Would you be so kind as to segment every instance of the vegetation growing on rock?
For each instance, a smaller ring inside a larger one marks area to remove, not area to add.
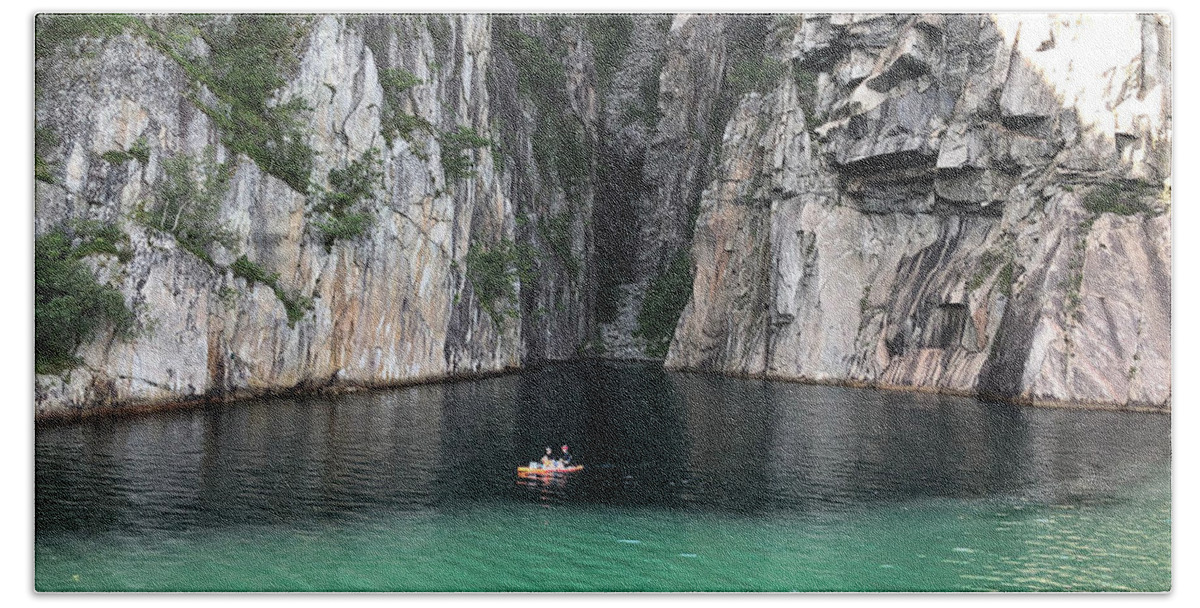
[[[799,62],[792,62],[792,75],[798,91],[798,101],[805,114],[805,118],[810,128],[817,126],[822,122],[824,117],[816,116],[816,107],[818,91],[818,78],[816,73]]]
[[[1104,183],[1094,187],[1083,197],[1083,205],[1086,210],[1095,213],[1112,213],[1120,215],[1131,215],[1154,211],[1144,202],[1144,198],[1152,196],[1157,192],[1158,188],[1151,184],[1138,181],[1127,181],[1123,180]]]
[[[35,155],[35,170],[34,174],[35,180],[50,184],[56,183],[57,181],[54,175],[54,169],[51,164],[46,161],[39,155]]]
[[[149,149],[147,141],[145,137],[141,137],[132,144],[128,150],[118,149],[111,150],[104,152],[101,156],[105,161],[114,164],[123,164],[132,160],[136,160],[143,165],[147,164],[149,160]]]
[[[35,369],[37,373],[59,373],[77,365],[80,361],[74,356],[78,347],[91,339],[101,327],[109,326],[118,334],[125,334],[133,324],[133,316],[120,291],[97,281],[90,268],[80,260],[86,256],[97,253],[109,253],[128,260],[120,245],[128,238],[115,226],[95,223],[78,223],[57,228],[35,239]]]
[[[685,250],[675,255],[667,269],[653,280],[648,288],[637,319],[637,328],[633,335],[646,339],[646,354],[655,357],[666,357],[679,317],[691,296],[693,277],[690,259]]]
[[[489,246],[473,243],[466,257],[466,273],[480,305],[498,326],[507,317],[515,318],[518,314],[517,299],[517,283],[531,281],[533,277],[533,251],[526,246],[516,244],[507,238]]]
[[[223,143],[233,150],[248,155],[264,171],[280,179],[299,192],[307,193],[313,162],[313,151],[306,143],[306,116],[311,108],[303,98],[277,99],[277,92],[286,82],[285,75],[297,68],[299,55],[296,50],[307,31],[307,18],[284,15],[235,15],[227,18],[186,15],[165,19],[161,27],[178,27],[202,37],[211,51],[206,57],[190,57],[182,50],[176,37],[165,34],[141,21],[139,30],[158,48],[178,63],[190,77],[213,93],[220,103],[211,105],[195,94],[191,100],[220,127]]]
[[[126,297],[187,320],[146,342],[148,349],[179,348],[195,371],[145,367],[145,383],[116,383],[122,400],[159,386],[207,386],[202,361],[249,353],[248,344],[286,343],[281,365],[216,369],[217,390],[236,389],[251,368],[269,385],[322,378],[390,380],[442,369],[453,374],[607,349],[612,356],[671,355],[665,366],[935,386],[970,391],[991,381],[1001,393],[1158,403],[1169,353],[1169,237],[1169,116],[1156,114],[1169,98],[1166,45],[1170,27],[1153,16],[1129,16],[1147,51],[1113,67],[1116,74],[1141,74],[1136,87],[1105,85],[1105,105],[1121,120],[1115,151],[1057,100],[1038,93],[1039,75],[993,57],[1051,58],[1058,49],[1027,55],[984,16],[871,16],[867,18],[621,15],[582,17],[78,15],[38,17],[37,71],[95,75],[96,79],[40,78],[38,125],[53,127],[36,131],[37,231],[66,230],[70,255],[105,277],[116,267]],[[929,328],[928,302],[957,301],[964,293],[978,343],[932,369],[914,357],[915,329]],[[1048,361],[1064,352],[1058,343],[1135,345],[1147,360],[1134,365],[1067,349],[1066,382],[1005,376],[1032,360],[1021,335],[1050,328]],[[313,306],[311,287],[335,296],[300,334],[284,337],[279,307],[245,305],[224,270],[272,288],[293,327]],[[124,218],[131,208],[134,220],[164,234],[142,242],[137,265],[119,266],[131,253],[115,226],[52,228],[66,217]],[[1138,327],[1104,326],[1092,303],[1138,314]],[[1139,394],[1109,393],[1103,381],[1137,368]],[[245,164],[245,158],[308,197],[306,222],[291,212],[299,198]],[[120,353],[91,372],[98,385],[120,374]],[[342,350],[346,357],[294,359],[309,346]],[[205,297],[225,304],[193,317],[186,312]],[[227,217],[247,249],[237,251],[219,219]],[[1133,270],[1115,281],[1105,274],[1126,259]],[[223,195],[238,161],[237,193]],[[87,354],[105,348],[95,331]],[[180,271],[168,281],[158,263]],[[180,248],[160,248],[169,233]],[[375,69],[381,90],[367,90]],[[964,182],[979,170],[978,189]]]
[[[631,15],[595,15],[586,17],[583,21],[583,27],[594,48],[595,58],[595,66],[598,84],[601,90],[608,89],[615,73],[619,68],[630,46],[634,25]]]
[[[235,276],[247,280],[252,286],[255,282],[262,283],[271,288],[276,296],[285,307],[287,315],[289,328],[294,328],[296,322],[303,318],[304,314],[313,308],[313,302],[311,298],[297,294],[290,294],[279,285],[279,273],[269,273],[261,266],[249,260],[246,256],[242,254],[234,263],[231,268]]]
[[[143,225],[173,234],[182,248],[211,263],[207,249],[214,241],[229,246],[232,237],[219,223],[220,204],[227,191],[232,165],[215,162],[215,150],[209,148],[201,159],[184,154],[168,157],[162,161],[164,175],[154,190],[154,198],[150,206],[141,210],[136,217]]]
[[[457,181],[474,175],[476,161],[472,151],[490,146],[492,141],[481,136],[473,129],[459,125],[456,130],[442,133],[439,138],[441,149],[440,160],[447,182]]]
[[[62,48],[74,47],[81,39],[89,38],[99,40],[122,34],[136,22],[137,18],[129,15],[109,14],[74,14],[58,15],[42,14],[36,18],[35,58],[39,59],[48,56]]]
[[[58,181],[54,175],[55,167],[45,159],[59,143],[59,137],[53,130],[38,126],[35,130],[35,180],[54,185]]]
[[[424,118],[403,112],[406,99],[411,101],[411,89],[423,81],[410,72],[400,68],[385,68],[379,71],[379,79],[383,93],[383,102],[380,121],[382,134],[390,147],[397,135],[413,144],[413,133],[419,129],[432,133],[434,128]]]
[[[555,48],[553,54],[540,39],[520,30],[515,19],[504,17],[496,19],[495,30],[497,42],[510,56],[518,68],[518,91],[532,101],[537,110],[536,122],[532,145],[535,161],[542,172],[556,180],[569,198],[578,199],[591,178],[592,162],[583,125],[569,109],[565,72],[561,58],[565,51]],[[556,32],[563,26],[557,21],[550,21],[550,29]]]
[[[361,235],[370,223],[370,217],[365,211],[357,210],[361,203],[374,197],[376,187],[380,185],[383,176],[381,160],[377,149],[372,148],[364,153],[360,159],[351,162],[344,168],[332,168],[328,174],[329,189],[318,186],[320,202],[313,211],[319,214],[315,224],[324,236],[324,244],[328,252],[334,242],[341,239],[352,239]]]
[[[764,15],[760,15],[731,21],[727,25],[727,41],[728,60],[721,93],[713,112],[710,126],[717,141],[743,95],[752,92],[766,93],[787,73],[786,65],[766,55],[766,40],[772,25],[772,17]]]
[[[1015,255],[1013,241],[1005,239],[998,248],[989,249],[980,256],[977,267],[966,285],[967,292],[971,293],[980,288],[999,266],[999,270],[994,285],[1004,296],[1010,296],[1014,279],[1015,264],[1013,259]]]

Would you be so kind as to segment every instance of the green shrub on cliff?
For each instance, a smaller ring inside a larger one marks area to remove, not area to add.
[[[230,113],[210,113],[224,129],[226,145],[249,156],[264,170],[278,177],[300,192],[306,191],[312,166],[313,151],[306,145],[304,132],[307,126],[303,116],[310,108],[303,99],[295,98],[283,103],[272,103],[276,91],[286,83],[284,74],[299,65],[295,47],[305,33],[299,18],[282,15],[237,15],[225,23],[218,23],[207,30],[206,37],[212,50],[208,65],[210,77],[209,83],[223,100],[230,104]]]
[[[322,198],[327,210],[335,212],[345,211],[357,203],[371,198],[382,179],[382,162],[377,149],[371,147],[358,160],[352,161],[344,168],[332,168],[328,174],[329,189],[322,192]]]
[[[54,174],[55,168],[53,164],[45,160],[45,156],[50,155],[61,141],[57,134],[51,129],[43,127],[35,127],[35,180],[51,184],[58,183]]]
[[[514,317],[518,315],[516,281],[527,282],[532,280],[533,251],[526,246],[515,244],[510,240],[504,239],[489,248],[477,243],[473,243],[466,257],[466,273],[480,304],[492,319],[497,326],[507,317]]]
[[[447,182],[453,181],[474,175],[475,161],[472,154],[468,154],[469,151],[490,146],[492,141],[483,137],[471,128],[459,125],[456,130],[443,133],[439,138],[441,149],[441,162]]]
[[[1120,215],[1130,215],[1153,211],[1142,199],[1155,195],[1158,190],[1157,186],[1141,181],[1114,181],[1096,186],[1083,197],[1083,205],[1085,209],[1093,213],[1112,213]]]
[[[582,122],[564,111],[560,113],[550,113],[542,115],[534,135],[533,150],[535,159],[540,168],[552,170],[559,184],[569,199],[579,200],[590,180],[592,157],[590,150],[585,144],[586,136]]]
[[[123,263],[129,262],[133,254],[130,248],[129,238],[117,225],[93,220],[78,220],[68,223],[69,233],[73,233],[74,237],[80,241],[74,248],[73,253],[75,257],[81,258],[94,253],[104,253],[115,256]]]
[[[980,288],[987,279],[991,277],[992,273],[1006,258],[1006,253],[1000,250],[994,249],[989,249],[983,253],[980,257],[976,268],[970,279],[966,284],[966,291],[970,293]]]
[[[783,62],[767,56],[741,58],[727,67],[726,80],[726,85],[734,90],[743,93],[753,92],[765,93],[775,86],[787,72],[788,68]]]
[[[1012,296],[1012,290],[1016,268],[1013,260],[1009,259],[1001,268],[996,283],[1001,293],[1007,297]]]
[[[637,327],[633,335],[647,340],[646,354],[655,357],[666,357],[678,320],[691,295],[693,276],[689,257],[684,250],[676,255],[667,269],[653,280],[647,290],[637,321]]]
[[[172,16],[154,19],[155,27],[183,27],[201,36],[211,49],[207,57],[188,57],[184,51],[188,35],[178,40],[139,21],[139,30],[151,43],[178,63],[191,79],[205,86],[220,102],[211,105],[194,94],[190,99],[219,126],[224,145],[251,158],[262,170],[280,179],[299,192],[307,193],[314,152],[306,143],[307,114],[311,109],[305,100],[297,97],[284,101],[276,99],[276,92],[286,84],[285,75],[298,67],[298,49],[306,34],[307,18],[289,15],[245,15],[212,18],[189,15]]]
[[[35,180],[50,184],[56,184],[57,180],[54,174],[54,167],[40,156],[35,154]]]
[[[582,19],[583,27],[595,50],[595,68],[600,91],[607,91],[614,75],[619,70],[630,47],[634,26],[632,17],[628,15],[590,15]]]
[[[261,266],[249,260],[247,256],[243,255],[236,259],[231,268],[235,277],[243,278],[252,284],[256,282],[262,283],[272,287],[277,283],[278,277],[278,273],[269,273]]]
[[[131,160],[137,160],[143,165],[147,165],[149,158],[149,152],[148,143],[145,137],[141,137],[131,145],[128,150],[118,149],[111,150],[104,152],[101,156],[105,161],[115,165],[123,164]]]
[[[335,240],[356,238],[362,234],[370,223],[370,215],[352,210],[359,204],[374,197],[376,188],[381,185],[383,174],[378,149],[373,148],[366,151],[360,159],[350,162],[346,167],[331,169],[328,174],[329,189],[318,186],[320,202],[314,210],[320,215],[314,223],[323,234],[326,251],[330,251]]]
[[[356,238],[362,235],[370,224],[370,216],[364,213],[348,213],[342,216],[332,217],[326,220],[317,220],[314,225],[321,231],[326,251],[330,252],[334,243],[339,240],[348,240]]]
[[[86,238],[80,246],[72,247],[72,236],[65,227],[36,238],[35,244],[35,373],[58,373],[75,366],[78,362],[74,354],[80,345],[90,340],[101,327],[109,324],[117,334],[125,334],[132,325],[133,315],[125,303],[122,294],[114,288],[98,283],[91,271],[80,259],[87,254],[116,247],[112,241],[116,239],[112,230],[102,229],[106,242],[98,245]]]
[[[299,294],[289,294],[279,283],[279,273],[269,273],[261,266],[249,260],[246,255],[241,255],[234,263],[231,268],[234,276],[242,278],[252,285],[256,282],[261,283],[271,288],[277,298],[285,307],[289,328],[294,328],[296,322],[303,318],[304,314],[313,308],[313,299]]]
[[[816,116],[816,104],[818,100],[818,73],[804,66],[796,60],[792,65],[792,75],[798,91],[798,101],[805,114],[805,119],[810,128],[815,127],[824,122],[825,118]]]
[[[35,24],[35,58],[39,59],[48,56],[59,48],[74,44],[82,38],[104,39],[120,35],[135,21],[136,17],[116,14],[69,14],[61,15],[43,14],[36,17]]]
[[[205,249],[215,241],[229,246],[232,239],[220,224],[219,212],[221,201],[227,191],[232,165],[216,163],[214,150],[210,147],[201,158],[196,158],[189,155],[179,155],[162,159],[164,175],[154,189],[155,197],[148,208],[144,208],[136,217],[144,225],[173,234],[180,246],[204,260],[211,262]]]
[[[710,115],[709,137],[713,144],[719,146],[724,129],[740,102],[743,95],[752,91],[767,92],[789,71],[787,66],[767,55],[767,38],[774,27],[774,18],[768,15],[745,15],[730,18],[726,25],[725,34],[727,41],[728,57],[719,96]]]
[[[532,147],[535,161],[543,175],[553,178],[570,199],[578,199],[591,179],[592,156],[583,125],[572,110],[568,99],[566,72],[561,56],[566,52],[559,45],[549,49],[539,38],[521,32],[516,18],[500,17],[495,20],[494,30],[499,49],[508,54],[517,67],[518,91],[532,101],[537,110]],[[546,25],[551,32],[564,24],[552,18],[547,18]],[[657,91],[657,76],[655,76],[655,91]]]
[[[381,131],[389,147],[397,135],[413,144],[413,133],[420,128],[432,134],[435,129],[424,119],[402,111],[405,100],[413,87],[424,82],[408,71],[400,68],[385,68],[379,71],[379,79],[383,93],[383,102],[381,110]]]

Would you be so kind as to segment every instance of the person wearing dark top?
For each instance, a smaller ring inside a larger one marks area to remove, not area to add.
[[[568,445],[561,445],[562,455],[561,459],[563,466],[570,466],[571,462],[571,455],[568,450],[569,450]]]

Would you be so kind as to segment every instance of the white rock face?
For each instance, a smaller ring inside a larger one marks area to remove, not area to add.
[[[787,80],[766,96],[747,96],[726,131],[718,174],[703,196],[692,252],[696,275],[692,297],[679,322],[666,364],[673,369],[707,369],[791,379],[903,387],[1008,397],[1023,401],[1062,401],[1166,408],[1170,406],[1170,28],[1161,16],[1096,14],[1067,18],[1044,16],[808,16],[780,35],[780,55],[793,59],[815,84],[813,105],[800,111],[797,84]],[[1104,188],[1116,188],[1126,211],[1097,206]]]

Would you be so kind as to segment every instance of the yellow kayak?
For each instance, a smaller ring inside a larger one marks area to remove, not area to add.
[[[544,468],[518,467],[517,470],[518,476],[539,476],[561,474],[576,472],[584,469],[583,465],[571,465],[573,466]]]

